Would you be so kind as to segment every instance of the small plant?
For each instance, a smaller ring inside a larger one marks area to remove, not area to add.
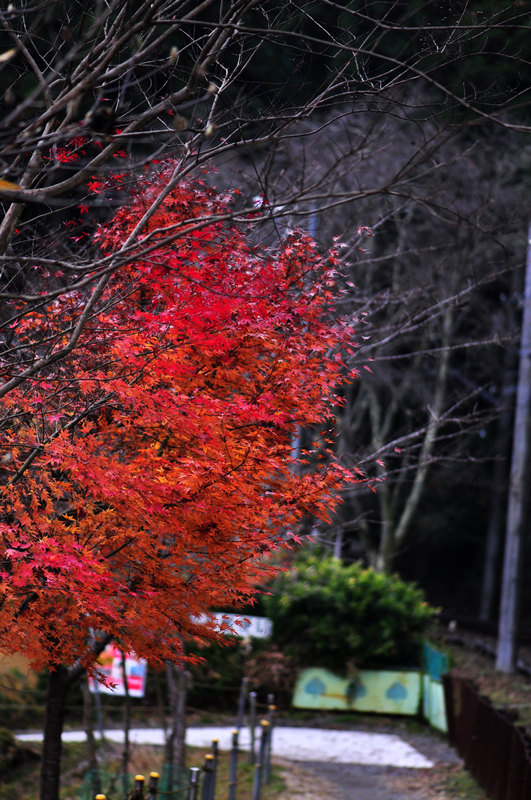
[[[421,589],[394,576],[380,574],[357,563],[346,565],[336,558],[321,558],[312,555],[296,563],[294,568],[278,577],[272,585],[270,594],[264,598],[267,614],[273,621],[275,643],[297,658],[299,662],[345,672],[352,667],[417,666],[420,655],[420,640],[436,610],[425,602]]]

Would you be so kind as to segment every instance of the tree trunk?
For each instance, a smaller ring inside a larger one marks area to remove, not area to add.
[[[480,600],[479,619],[485,622],[489,621],[493,615],[494,601],[497,590],[498,568],[502,537],[504,510],[504,494],[505,462],[496,463],[493,473],[489,509],[489,519],[487,529]]]
[[[45,720],[41,773],[40,800],[59,800],[60,769],[62,748],[62,732],[63,728],[67,695],[70,683],[67,667],[60,666],[49,673]]]
[[[93,775],[92,786],[92,793],[95,795],[101,792],[97,771],[98,767],[96,743],[94,734],[93,705],[92,697],[90,692],[88,680],[85,676],[82,682],[83,704],[83,726],[86,737],[86,746],[88,769]]]
[[[525,285],[518,381],[515,414],[506,537],[499,623],[496,668],[500,671],[508,674],[515,672],[517,656],[517,644],[522,566],[529,500],[529,491],[531,440],[531,225],[529,231],[529,244]]]
[[[124,719],[123,723],[124,737],[124,745],[122,753],[122,763],[121,770],[123,775],[127,774],[129,769],[130,753],[130,737],[131,715],[131,702],[127,680],[126,667],[126,657],[124,652],[121,653],[121,664],[124,686]]]
[[[343,535],[343,531],[342,527],[339,527],[335,534],[334,547],[333,553],[335,558],[341,559],[342,555]]]
[[[427,423],[413,482],[398,518],[395,522],[395,511],[396,503],[392,502],[390,489],[382,487],[380,504],[382,508],[382,533],[379,550],[376,561],[376,569],[387,574],[392,572],[397,549],[402,543],[407,535],[424,490],[433,450],[441,422],[440,419],[443,412],[450,361],[450,345],[453,326],[453,308],[448,308],[443,317],[441,342],[442,350],[437,373],[432,401],[427,410],[430,418]]]
[[[494,618],[496,597],[499,587],[500,564],[507,512],[507,502],[511,454],[511,439],[518,367],[518,354],[517,347],[509,346],[504,361],[500,391],[500,407],[496,433],[495,451],[496,457],[492,474],[490,503],[480,599],[479,618],[483,621],[488,621]],[[507,301],[504,316],[505,326],[516,330],[519,323],[515,310],[515,304]],[[516,297],[521,289],[517,270],[512,273],[510,298]]]
[[[61,665],[49,672],[44,729],[39,800],[59,800],[59,792],[61,765],[62,743],[62,734],[65,716],[67,695],[71,685],[82,677],[85,672],[85,667],[80,659],[77,663],[69,668]],[[91,652],[94,659],[99,656],[112,637],[108,635],[104,635],[99,639],[91,644]]]
[[[386,574],[391,574],[396,553],[396,546],[395,525],[394,510],[391,501],[391,493],[387,484],[383,484],[379,490],[379,497],[381,528],[380,542],[375,559],[375,569]]]
[[[176,786],[180,777],[185,767],[186,707],[188,680],[188,672],[170,663],[166,664],[170,706],[170,729],[166,745],[166,760],[169,765]]]
[[[514,389],[514,376],[515,366],[511,357],[511,364],[505,368],[502,385],[502,402],[503,406],[499,416],[495,450],[497,458],[492,474],[489,513],[486,541],[480,601],[479,618],[483,621],[488,621],[493,617],[494,601],[498,586],[499,565],[503,533],[504,518],[506,514],[506,502],[508,478],[509,449],[511,432],[512,409],[509,395]]]

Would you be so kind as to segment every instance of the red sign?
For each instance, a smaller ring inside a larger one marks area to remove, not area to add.
[[[98,674],[100,678],[97,682],[89,677],[89,688],[92,693],[98,692],[120,696],[126,696],[123,671],[123,658],[122,651],[115,645],[109,643],[98,659]],[[130,654],[125,657],[125,666],[128,694],[132,697],[144,697],[147,666],[146,660],[138,659],[134,654]]]

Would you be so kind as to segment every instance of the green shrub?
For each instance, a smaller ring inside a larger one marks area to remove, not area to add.
[[[325,667],[343,673],[350,668],[394,666],[415,666],[419,664],[421,637],[436,611],[425,603],[423,592],[414,585],[403,581],[396,576],[388,576],[363,567],[358,563],[345,566],[337,558],[310,556],[276,579],[272,585],[270,595],[263,598],[267,615],[273,620],[273,641],[288,653],[294,655],[300,664]]]

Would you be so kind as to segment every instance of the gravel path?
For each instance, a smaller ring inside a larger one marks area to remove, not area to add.
[[[314,761],[296,762],[291,764],[294,770],[288,783],[289,792],[283,800],[427,800],[444,799],[445,794],[434,791],[433,785],[439,775],[460,764],[460,759],[443,737],[427,728],[413,731],[407,723],[375,720],[374,726],[379,734],[394,735],[432,766],[419,768],[399,766],[388,762],[394,760],[386,756],[377,764],[330,761],[317,755]],[[375,735],[374,731],[363,731],[368,736]]]
[[[400,767],[423,769],[433,767],[433,762],[397,735],[389,733],[278,726],[274,728],[272,752],[277,756],[292,761],[311,762],[324,762],[386,766],[390,765]],[[217,739],[220,749],[230,750],[232,729],[226,728],[206,727],[202,728],[191,728],[187,733],[187,743],[196,746],[208,746],[213,739]],[[250,737],[248,729],[242,729],[239,738],[239,746],[246,751],[250,746]]]
[[[358,730],[341,730],[305,727],[278,726],[274,728],[272,751],[274,755],[287,760],[314,763],[355,764],[381,767],[388,766],[417,769],[428,769],[433,767],[433,761],[416,748],[415,744],[405,741],[401,736],[387,732],[370,732]],[[189,746],[208,747],[216,739],[221,750],[231,750],[232,727],[204,726],[187,728],[186,741]],[[133,728],[128,735],[132,744],[165,745],[164,730],[155,728]],[[250,731],[245,728],[240,731],[238,744],[241,750],[249,750],[251,745]],[[84,731],[65,731],[63,735],[63,741],[85,741]],[[124,737],[122,729],[104,731],[105,738],[111,741],[122,742]],[[42,733],[30,733],[17,736],[22,741],[42,741]],[[256,729],[255,742],[259,741],[260,730]]]

